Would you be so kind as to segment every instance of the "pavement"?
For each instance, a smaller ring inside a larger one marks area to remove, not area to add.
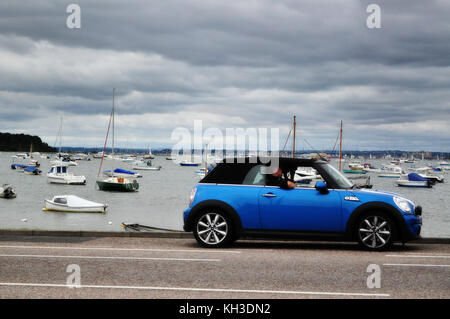
[[[202,249],[193,238],[169,238],[50,236],[2,236],[0,238],[0,298],[181,298],[185,299],[198,298],[250,299],[295,298],[450,298],[450,244],[426,244],[413,242],[405,245],[396,245],[388,252],[365,252],[353,243],[332,243],[320,242],[240,240],[227,249]],[[82,287],[69,287],[78,284]]]

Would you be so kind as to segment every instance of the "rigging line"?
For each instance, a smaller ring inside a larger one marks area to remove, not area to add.
[[[306,139],[307,138],[303,138],[305,142],[309,145],[309,148],[310,146],[312,150],[322,159],[324,158],[320,155],[320,152],[309,143]]]
[[[333,154],[336,146],[339,139],[339,132],[336,139],[336,140],[332,149],[331,154]]]
[[[283,147],[282,152],[284,152],[286,146],[289,139],[290,135],[292,131],[292,126],[291,128],[285,142]]]

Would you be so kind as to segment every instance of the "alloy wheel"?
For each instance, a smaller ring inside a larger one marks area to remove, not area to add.
[[[196,230],[199,239],[204,243],[208,245],[217,245],[224,241],[227,236],[229,231],[228,226],[227,220],[220,214],[216,212],[209,212],[200,217],[197,223]]]
[[[392,230],[389,221],[382,217],[377,215],[366,217],[361,221],[358,232],[361,241],[363,245],[371,249],[378,249],[383,247],[390,243],[391,236]]]

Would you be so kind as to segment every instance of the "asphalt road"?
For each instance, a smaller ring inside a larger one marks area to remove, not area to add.
[[[0,236],[0,298],[316,298],[450,298],[450,245],[409,243],[404,247],[398,245],[388,252],[362,252],[356,244],[346,243],[239,241],[229,248],[217,250],[200,248],[193,239],[155,238],[104,238],[20,236]],[[68,276],[70,284],[77,284],[76,278],[77,272],[66,272],[69,265],[79,266],[81,288],[68,288],[67,283]],[[367,280],[370,275],[372,285],[380,284],[380,288],[368,288]]]

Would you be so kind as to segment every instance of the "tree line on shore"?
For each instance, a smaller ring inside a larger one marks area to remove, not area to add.
[[[24,134],[18,134],[4,133],[0,132],[0,151],[23,152],[29,152],[31,147],[33,152],[56,152],[55,148],[51,147],[46,143],[42,142],[41,137]]]

